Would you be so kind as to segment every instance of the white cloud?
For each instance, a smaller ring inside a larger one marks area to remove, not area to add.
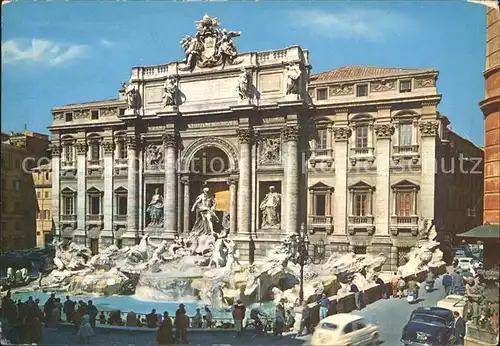
[[[331,38],[358,38],[370,40],[378,40],[407,34],[412,25],[412,21],[404,15],[397,12],[388,11],[384,11],[376,9],[351,9],[342,11],[321,11],[315,10],[297,11],[293,11],[289,13],[291,17],[296,19],[290,23],[301,25],[315,34],[325,36]]]
[[[116,45],[116,43],[115,42],[102,38],[104,39],[100,39],[99,42],[102,46],[107,47],[112,47]]]
[[[8,40],[2,43],[2,64],[11,64],[19,62],[35,62],[51,66],[55,66],[69,61],[78,59],[83,57],[88,46],[82,45],[76,45],[60,44],[49,40],[37,39],[33,39],[27,44],[23,44],[24,42],[13,40]]]

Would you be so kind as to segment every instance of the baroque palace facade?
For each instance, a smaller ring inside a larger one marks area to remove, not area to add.
[[[419,231],[424,232],[433,224],[444,231],[448,225],[438,217],[446,206],[438,204],[447,187],[439,185],[440,168],[435,161],[445,152],[458,156],[446,140],[448,120],[436,110],[441,98],[436,89],[437,71],[430,69],[401,69],[352,66],[310,76],[309,52],[297,46],[272,51],[237,53],[234,40],[241,33],[219,29],[219,20],[206,16],[198,22],[196,36],[186,36],[181,43],[185,51],[185,60],[164,65],[133,67],[129,82],[123,86],[118,99],[61,106],[53,109],[52,142],[53,219],[57,236],[86,244],[95,252],[113,243],[118,246],[135,244],[144,233],[154,239],[171,239],[177,234],[187,236],[197,220],[193,204],[205,187],[216,199],[213,221],[231,232],[245,261],[261,257],[287,234],[298,232],[302,223],[308,229],[311,242],[324,241],[327,255],[335,251],[384,252],[388,257],[387,268],[396,266],[401,256],[418,243]],[[472,145],[470,157],[482,155],[482,150]]]

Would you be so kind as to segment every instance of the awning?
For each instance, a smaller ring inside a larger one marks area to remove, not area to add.
[[[457,237],[474,238],[482,239],[485,238],[495,238],[500,239],[500,224],[490,224],[489,223],[482,225],[478,226],[466,232],[456,235]]]

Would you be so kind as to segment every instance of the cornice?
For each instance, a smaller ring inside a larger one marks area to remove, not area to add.
[[[363,107],[378,107],[387,105],[391,104],[391,107],[396,104],[417,103],[425,103],[430,102],[438,104],[441,100],[442,96],[441,94],[436,94],[436,95],[425,97],[420,96],[403,98],[391,99],[382,99],[357,101],[355,100],[347,102],[333,102],[329,104],[321,105],[315,105],[314,109],[322,110],[325,109],[341,109],[350,108],[348,109]]]
[[[82,109],[82,110],[87,109],[96,109],[101,108],[127,106],[126,100],[116,100],[112,101],[98,101],[94,103],[84,103],[71,105],[67,105],[53,108],[51,110],[52,113],[56,112],[60,112],[77,110]]]
[[[438,77],[439,73],[437,70],[432,72],[421,72],[413,74],[409,73],[405,74],[397,74],[381,76],[366,77],[362,78],[356,77],[354,78],[334,80],[311,81],[307,82],[310,87],[321,87],[333,85],[346,84],[353,84],[371,82],[376,82],[386,80],[396,79],[413,78],[426,77],[433,76]]]

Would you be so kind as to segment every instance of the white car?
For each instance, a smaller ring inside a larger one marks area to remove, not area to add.
[[[350,314],[340,313],[325,318],[318,323],[312,336],[310,344],[311,346],[332,345],[340,346],[357,345],[378,345],[378,340],[379,336],[378,327],[369,323],[361,316]]]
[[[470,271],[473,276],[477,275],[476,274],[476,270],[480,268],[482,268],[482,263],[477,260],[477,259],[469,257],[462,257],[464,258],[459,258],[457,267],[461,270],[466,271]]]
[[[462,318],[467,322],[468,310],[468,299],[464,296],[452,294],[453,295],[449,295],[437,302],[437,307],[444,308],[453,311],[457,311]]]

